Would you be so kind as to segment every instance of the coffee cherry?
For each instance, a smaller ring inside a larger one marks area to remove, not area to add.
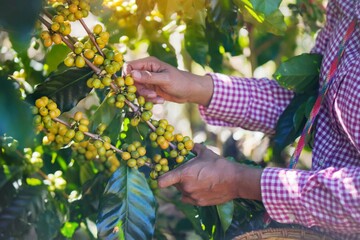
[[[45,47],[50,47],[51,46],[53,42],[52,42],[51,38],[46,38],[48,39],[44,39],[43,43]]]
[[[69,56],[67,56],[64,60],[64,64],[68,67],[72,67],[74,65],[75,59],[73,57]]]
[[[56,44],[60,44],[62,41],[60,34],[56,33],[54,34],[53,34],[51,38],[54,43]]]
[[[75,113],[74,116],[74,120],[78,122],[83,118],[83,113],[79,111]]]
[[[80,68],[84,67],[86,63],[83,57],[81,56],[77,56],[75,62],[75,66],[79,68]]]
[[[93,62],[95,65],[99,65],[103,64],[104,60],[104,59],[101,55],[97,54],[95,54],[93,61]]]
[[[127,163],[128,167],[133,168],[137,166],[137,160],[136,160],[132,158],[133,159],[129,159]]]
[[[85,49],[84,51],[84,55],[87,59],[91,59],[95,56],[95,52],[91,49]]]
[[[131,154],[128,152],[124,152],[121,154],[121,158],[125,161],[129,160],[131,158]]]
[[[46,40],[44,39],[49,39],[51,37],[49,31],[42,31],[40,37],[42,38],[40,39]]]
[[[141,120],[137,117],[135,117],[130,120],[130,124],[135,127],[138,126],[138,125],[140,121]]]
[[[177,157],[176,158],[176,163],[180,163],[179,164],[183,162],[184,160],[184,156],[180,155]]]
[[[142,120],[145,121],[149,121],[150,120],[152,116],[152,112],[148,111],[144,111],[141,115]]]
[[[51,26],[51,30],[55,32],[57,32],[60,28],[60,24],[56,22],[53,22]]]
[[[153,106],[153,103],[151,102],[146,102],[144,105],[144,109],[149,111],[152,110]]]
[[[115,54],[113,59],[117,62],[119,63],[123,62],[123,55],[121,53],[117,53]]]
[[[134,82],[133,78],[129,75],[125,77],[125,85],[130,86],[134,84]]]
[[[96,24],[93,29],[94,34],[99,35],[103,30],[102,26],[100,24]]]
[[[139,105],[142,106],[145,104],[145,98],[143,96],[139,96],[137,99]]]
[[[156,140],[158,136],[155,132],[151,132],[149,136],[150,140],[152,141],[156,141]]]

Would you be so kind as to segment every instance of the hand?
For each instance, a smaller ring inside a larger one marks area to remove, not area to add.
[[[191,204],[201,206],[217,205],[236,198],[243,198],[261,200],[260,181],[262,170],[245,166],[236,162],[232,162],[219,156],[201,144],[195,144],[193,151],[197,153],[197,157],[169,172],[159,177],[158,182],[159,187],[162,188],[174,185],[182,194],[182,201]]]
[[[161,103],[165,100],[181,103],[186,102],[191,102],[207,106],[211,98],[213,90],[213,83],[210,76],[200,76],[184,71],[178,69],[153,57],[148,57],[146,58],[127,62],[124,68],[124,72],[126,75],[131,74],[134,80],[139,94],[143,96],[149,101],[156,103]]]

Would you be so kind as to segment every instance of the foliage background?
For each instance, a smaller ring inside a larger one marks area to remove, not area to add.
[[[45,81],[52,72],[56,71],[69,50],[61,44],[45,49],[37,37],[42,27],[35,21],[43,1],[2,1],[0,3],[0,47],[0,117],[1,166],[0,187],[0,231],[2,235],[25,239],[61,239],[65,238],[82,239],[96,239],[96,229],[94,225],[98,211],[98,203],[108,176],[87,166],[71,165],[71,152],[66,148],[56,152],[41,145],[41,141],[33,135],[31,113],[24,98],[33,92],[36,85]],[[271,77],[281,62],[301,53],[309,52],[319,28],[323,25],[325,1],[317,0],[267,0],[208,0],[182,0],[175,3],[170,0],[146,0],[142,1],[128,0],[91,1],[93,12],[85,21],[90,27],[101,21],[110,33],[112,45],[124,52],[126,61],[151,55],[180,68],[200,75],[209,72],[220,72],[231,75],[251,77]],[[259,133],[236,128],[221,128],[207,125],[200,119],[196,105],[166,103],[156,106],[153,111],[156,118],[165,118],[184,134],[192,136],[195,142],[203,142],[217,153],[240,160],[251,159],[263,166],[275,165],[285,167],[292,145],[280,153],[274,154],[271,139]],[[206,238],[192,221],[191,208],[178,202],[178,192],[168,188],[157,195],[159,203],[155,239],[197,239]],[[90,116],[97,111],[99,100],[96,94],[90,94],[65,115],[81,109]],[[306,168],[310,166],[311,152],[309,148],[301,157],[300,167]],[[73,23],[73,36],[78,37],[86,36],[79,23]],[[50,177],[56,179],[50,184],[46,182]],[[55,190],[48,187],[54,186]]]

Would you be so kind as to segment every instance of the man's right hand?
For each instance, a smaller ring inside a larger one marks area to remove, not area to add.
[[[141,59],[127,62],[123,72],[127,75],[130,74],[133,78],[139,94],[143,96],[149,101],[156,103],[163,103],[165,100],[179,103],[190,102],[199,104],[204,106],[208,105],[211,99],[213,91],[213,82],[211,76],[200,76],[184,71],[182,71],[168,64],[161,61],[154,57],[149,57]]]

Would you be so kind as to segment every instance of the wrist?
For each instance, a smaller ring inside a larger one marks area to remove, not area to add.
[[[187,100],[192,103],[198,104],[206,107],[208,106],[211,100],[213,93],[214,89],[214,85],[212,77],[209,75],[202,75],[204,76],[197,75],[190,73],[192,75],[188,76],[189,82],[189,96]]]
[[[237,194],[239,198],[249,199],[253,200],[257,200],[261,201],[262,200],[261,191],[261,177],[263,170],[263,169],[252,167],[247,166],[240,164],[238,164],[237,171],[237,180],[235,181],[237,184]]]

